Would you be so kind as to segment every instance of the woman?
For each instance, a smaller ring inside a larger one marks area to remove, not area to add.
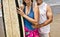
[[[24,6],[20,7],[19,10],[18,10],[20,15],[24,17],[24,23],[25,29],[26,37],[40,37],[38,31],[38,29],[33,27],[37,25],[38,25],[38,16],[39,14],[37,5],[34,6],[34,8],[32,3],[34,2],[31,0],[23,0],[24,2]],[[23,10],[24,10],[24,11],[23,12]]]

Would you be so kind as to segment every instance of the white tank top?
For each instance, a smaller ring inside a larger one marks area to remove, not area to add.
[[[44,23],[47,19],[46,13],[47,11],[47,6],[46,8],[47,5],[44,1],[39,7],[40,16],[39,23],[39,24]],[[50,31],[50,25],[46,25],[48,26],[45,26],[39,29],[40,31],[38,32],[43,33],[49,33]]]

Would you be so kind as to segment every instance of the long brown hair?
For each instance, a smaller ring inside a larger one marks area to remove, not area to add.
[[[23,1],[23,3],[26,7],[26,4],[24,0]],[[30,1],[33,2],[33,0]]]

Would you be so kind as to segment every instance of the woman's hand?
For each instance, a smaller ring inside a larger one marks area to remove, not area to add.
[[[33,28],[40,28],[40,26],[38,25],[32,25]]]
[[[19,15],[24,16],[25,15],[22,9],[20,8],[17,9],[18,14],[21,14]]]

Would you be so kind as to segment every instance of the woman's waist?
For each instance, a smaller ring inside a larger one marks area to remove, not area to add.
[[[33,25],[25,25],[26,28],[31,31],[32,30],[36,29],[31,26]]]

